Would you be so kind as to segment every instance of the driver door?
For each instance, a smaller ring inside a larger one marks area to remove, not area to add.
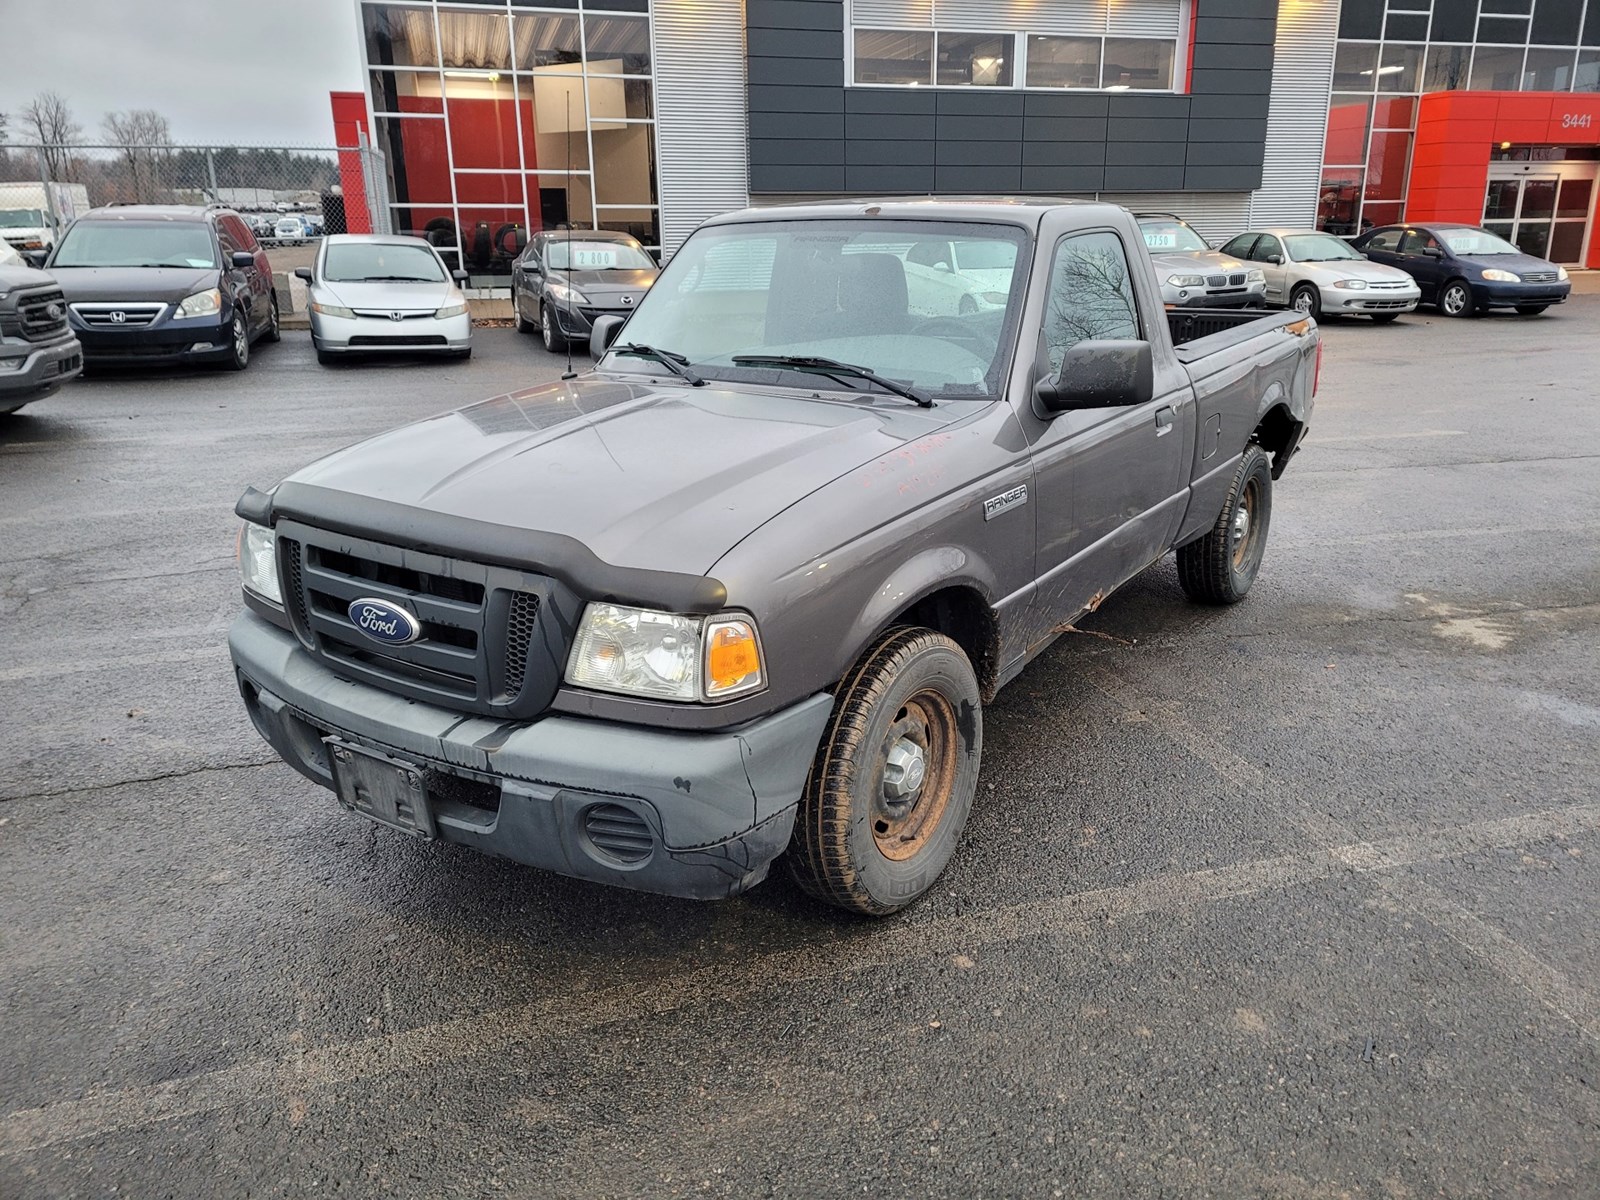
[[[1387,262],[1409,273],[1420,287],[1422,301],[1434,301],[1446,272],[1443,249],[1432,235],[1420,230],[1407,230],[1398,255]]]

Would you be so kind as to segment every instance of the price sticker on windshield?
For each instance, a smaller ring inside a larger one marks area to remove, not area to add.
[[[1145,232],[1144,237],[1148,249],[1167,249],[1174,248],[1177,243],[1176,233],[1164,232]]]
[[[607,249],[577,249],[573,253],[574,264],[577,268],[596,269],[609,269],[615,267],[617,256],[615,251]]]

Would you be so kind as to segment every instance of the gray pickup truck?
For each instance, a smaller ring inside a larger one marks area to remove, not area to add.
[[[420,839],[440,839],[586,879],[691,898],[732,896],[760,882],[781,854],[805,890],[851,911],[889,914],[926,892],[950,859],[976,795],[985,704],[1087,609],[1174,548],[1182,587],[1200,603],[1234,603],[1249,590],[1266,548],[1273,486],[1307,433],[1320,357],[1316,322],[1297,314],[1165,309],[1138,225],[1127,211],[1104,203],[1028,200],[822,204],[736,213],[710,221],[685,242],[631,318],[597,321],[595,370],[450,412],[354,445],[238,502],[245,604],[229,638],[239,687],[252,722],[284,759],[356,812]],[[905,270],[922,243],[968,244],[983,261],[1011,261],[1001,306],[957,315],[920,313]]]
[[[62,291],[53,278],[26,265],[10,247],[0,243],[0,415],[11,413],[32,402],[53,394],[66,382],[82,373],[81,346],[69,327],[66,305]]]

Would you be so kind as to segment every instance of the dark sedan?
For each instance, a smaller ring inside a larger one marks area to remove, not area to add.
[[[546,349],[555,352],[564,349],[571,340],[587,343],[595,318],[604,314],[630,314],[660,273],[656,262],[637,240],[625,233],[593,230],[561,230],[536,233],[513,265],[513,295],[519,332],[540,331]]]
[[[1418,282],[1424,302],[1434,304],[1448,317],[1465,317],[1493,308],[1513,308],[1519,315],[1532,316],[1566,300],[1571,288],[1567,271],[1556,264],[1531,256],[1486,229],[1454,224],[1396,225],[1376,228],[1352,240],[1352,245],[1370,260],[1403,269]]]

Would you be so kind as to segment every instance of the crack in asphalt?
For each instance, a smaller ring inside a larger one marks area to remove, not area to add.
[[[15,803],[20,801],[48,799],[104,791],[126,786],[180,779],[203,774],[282,765],[282,760],[276,756],[272,758],[233,763],[207,765],[148,776],[128,778],[104,783],[48,791],[23,793],[13,796],[0,796],[0,804]]]

